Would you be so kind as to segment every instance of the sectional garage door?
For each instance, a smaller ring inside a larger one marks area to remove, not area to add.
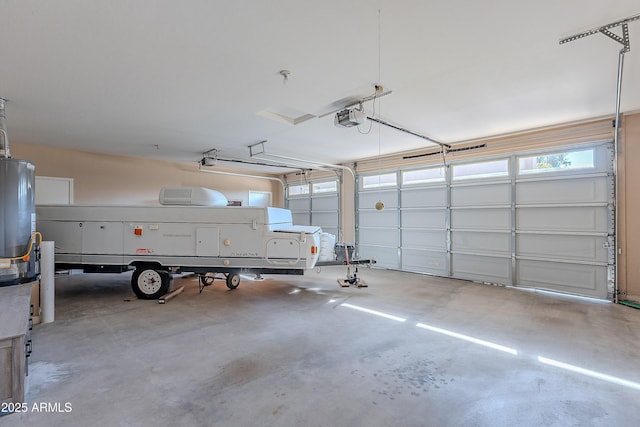
[[[589,146],[556,149],[546,152],[518,153],[507,157],[471,162],[452,163],[446,167],[403,170],[377,175],[359,176],[357,231],[358,248],[362,257],[374,257],[382,267],[492,283],[545,289],[599,298],[611,298],[615,257],[612,249],[614,232],[613,211],[614,192],[610,143]],[[385,210],[377,211],[374,207],[377,200],[385,201]]]
[[[562,291],[601,298],[612,298],[615,269],[614,232],[614,207],[615,193],[612,169],[613,155],[608,145],[593,148],[593,168],[578,168],[573,175],[558,173],[548,176],[541,173],[520,173],[516,183],[516,265],[517,283],[528,286]],[[531,159],[526,157],[519,160],[520,171],[525,167],[524,163]],[[589,156],[589,150],[581,150],[576,156]]]
[[[512,206],[511,158],[506,158],[474,163],[453,164],[451,168],[451,271],[453,277],[502,284],[513,284],[512,257],[512,233],[513,229]]]
[[[287,206],[292,211],[293,223],[299,225],[311,225],[320,226],[324,232],[331,233],[339,238],[339,203],[338,180],[323,180],[309,183],[289,185],[287,189]]]
[[[391,189],[380,188],[376,191],[361,191],[358,198],[358,240],[357,245],[361,258],[375,258],[377,266],[390,269],[400,269],[400,259],[399,255],[400,239],[398,192],[395,187]],[[378,202],[384,203],[384,209],[378,211],[375,207]],[[394,177],[395,174],[387,176]],[[365,181],[366,188],[366,176]]]
[[[448,277],[450,268],[447,254],[448,226],[449,222],[448,193],[448,187],[444,181],[444,169],[441,168],[443,179],[426,185],[410,186],[401,189],[401,219],[402,223],[401,232],[402,241],[401,254],[402,270],[406,271],[427,272]],[[407,174],[401,174],[401,179],[406,178]]]

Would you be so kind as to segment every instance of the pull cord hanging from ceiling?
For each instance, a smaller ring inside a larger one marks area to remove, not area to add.
[[[376,85],[376,93],[378,92],[378,88],[381,88],[381,18],[381,12],[378,8],[378,85]],[[381,120],[378,120],[378,173],[382,169],[381,165],[382,161],[381,148]],[[381,199],[380,192],[381,184],[380,179],[380,173],[378,176],[378,200],[375,205],[375,210],[382,211],[384,208],[384,203]],[[381,101],[378,106],[378,118],[381,118]],[[375,104],[375,97],[374,99],[374,106]],[[374,111],[374,117],[375,115],[375,109]]]

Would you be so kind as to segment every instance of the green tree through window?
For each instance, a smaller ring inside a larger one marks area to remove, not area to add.
[[[539,169],[547,169],[551,168],[556,169],[563,169],[571,166],[571,160],[568,159],[566,153],[561,153],[559,154],[550,155],[544,156],[538,156],[536,159],[536,167]]]

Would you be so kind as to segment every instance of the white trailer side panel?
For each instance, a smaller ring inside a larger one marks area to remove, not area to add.
[[[151,207],[112,206],[37,206],[38,228],[45,240],[54,240],[56,244],[57,263],[130,266],[136,263],[154,263],[169,267],[226,268],[285,268],[306,269],[313,268],[318,257],[319,227],[296,227],[291,224],[291,212],[285,209],[271,208],[170,206]]]

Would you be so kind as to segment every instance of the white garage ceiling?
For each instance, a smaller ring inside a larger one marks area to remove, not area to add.
[[[248,146],[267,139],[267,152],[336,163],[428,146],[429,142],[383,127],[379,137],[377,124],[369,134],[333,126],[333,114],[294,125],[263,117],[261,110],[287,111],[317,115],[332,102],[348,96],[372,94],[378,81],[393,93],[378,100],[382,119],[446,143],[613,114],[615,110],[617,60],[621,45],[599,33],[561,46],[561,38],[640,13],[638,0],[589,1],[579,0],[515,1],[511,0],[430,2],[414,0],[389,1],[353,0],[310,2],[287,0],[253,1],[77,0],[5,0],[0,3],[0,96],[7,98],[7,122],[11,142],[51,145],[88,151],[190,162],[199,160],[202,152],[216,147],[225,158],[249,158]],[[629,23],[631,50],[625,57],[622,112],[640,110],[640,21]],[[278,72],[284,68],[292,71],[286,84]],[[364,106],[371,113],[371,101]]]

